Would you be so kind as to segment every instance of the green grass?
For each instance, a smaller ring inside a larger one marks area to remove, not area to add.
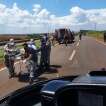
[[[1,47],[0,52],[0,62],[4,61],[4,51]]]
[[[41,44],[40,41],[41,40],[36,40],[35,43],[37,47],[38,48],[39,48]]]
[[[103,32],[96,31],[92,32],[94,31],[86,33],[88,34],[88,36],[97,38],[98,39],[104,40],[103,39]]]
[[[3,48],[0,48],[0,62],[1,64],[4,60],[4,52]],[[35,42],[38,49],[40,46],[40,40],[36,40]],[[23,49],[23,45],[21,44],[22,45],[17,45],[17,48],[21,49],[22,47]]]
[[[35,43],[38,49],[40,46],[40,40],[36,40]],[[19,45],[17,45],[17,48],[21,49],[22,47],[23,49],[23,44]]]

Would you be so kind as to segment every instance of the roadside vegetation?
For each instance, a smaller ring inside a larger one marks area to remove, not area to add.
[[[95,38],[102,41],[104,40],[104,32],[106,32],[106,31],[101,31],[89,30],[79,30],[82,32],[86,34],[86,36],[94,37]]]
[[[97,39],[102,40],[105,38],[103,37],[104,31],[88,31],[87,34],[88,36],[93,37]]]

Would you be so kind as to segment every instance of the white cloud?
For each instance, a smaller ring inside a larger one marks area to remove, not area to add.
[[[94,29],[95,25],[96,22],[98,28],[96,29],[105,30],[106,28],[106,13],[105,15],[106,11],[106,7],[105,9],[92,9],[86,10],[79,7],[72,7],[70,10],[70,14],[66,16],[62,17],[59,17],[54,19],[56,24],[57,21],[57,23],[62,25],[63,26],[67,26],[72,28],[73,29]],[[102,29],[101,27],[102,25]]]
[[[30,12],[27,10],[20,9],[17,4],[18,3],[14,3],[12,7],[13,8],[8,8],[6,5],[0,4],[0,33],[33,33],[46,32],[50,30],[54,30],[55,28],[64,27],[69,27],[76,30],[81,29],[93,29],[96,22],[97,24],[97,28],[101,30],[102,30],[106,29],[106,8],[102,9],[92,9],[86,10],[76,6],[77,7],[72,7],[70,10],[70,14],[66,16],[61,17],[57,17],[57,16],[51,13],[46,8],[42,8],[41,5],[37,4],[34,5],[32,9],[32,12]]]
[[[40,12],[41,8],[42,7],[38,4],[35,4],[33,7],[33,11],[35,14],[35,15]]]
[[[42,9],[37,15],[38,18],[49,18],[49,14],[50,14],[48,10],[44,9]]]

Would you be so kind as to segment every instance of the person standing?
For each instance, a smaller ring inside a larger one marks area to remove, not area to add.
[[[46,69],[50,69],[50,59],[51,47],[51,41],[49,37],[46,44],[46,59],[47,63],[46,61],[47,65],[46,63]]]
[[[37,74],[36,70],[37,72],[37,53],[38,51],[33,48],[29,47],[27,43],[24,44],[24,48],[25,50],[27,55],[25,61],[24,61],[27,65],[28,70],[29,74],[29,83],[32,84],[35,76],[33,75]]]
[[[46,44],[47,40],[45,36],[43,36],[41,40],[41,51],[40,64],[40,68],[43,69],[44,69],[47,63],[47,60],[46,62],[47,58],[46,54],[47,56],[46,52],[47,54],[46,49]]]
[[[44,36],[41,41],[41,53],[40,64],[40,68],[43,68],[45,71],[45,69],[49,69],[50,67],[50,57],[51,47],[51,43],[50,38]]]
[[[30,39],[30,41],[28,43],[28,47],[34,49],[36,52],[37,48],[36,45],[34,41],[34,39]],[[38,67],[38,53],[36,53],[36,61]]]
[[[65,31],[64,38],[64,42],[66,46],[67,46],[69,38],[68,37],[68,33],[66,29]]]
[[[14,42],[14,39],[10,39],[8,43],[4,46],[4,55],[5,61],[4,61],[6,66],[8,69],[9,74],[9,78],[11,78],[15,76],[15,69],[14,65],[16,52],[16,46]]]
[[[82,32],[80,32],[79,36],[79,40],[83,39],[82,38]]]

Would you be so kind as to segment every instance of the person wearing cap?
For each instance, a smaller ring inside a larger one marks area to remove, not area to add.
[[[4,46],[4,55],[5,61],[4,61],[9,73],[9,78],[11,78],[15,76],[15,70],[14,72],[15,67],[14,69],[14,64],[16,52],[16,46],[14,40],[15,39],[10,39],[8,43]]]

